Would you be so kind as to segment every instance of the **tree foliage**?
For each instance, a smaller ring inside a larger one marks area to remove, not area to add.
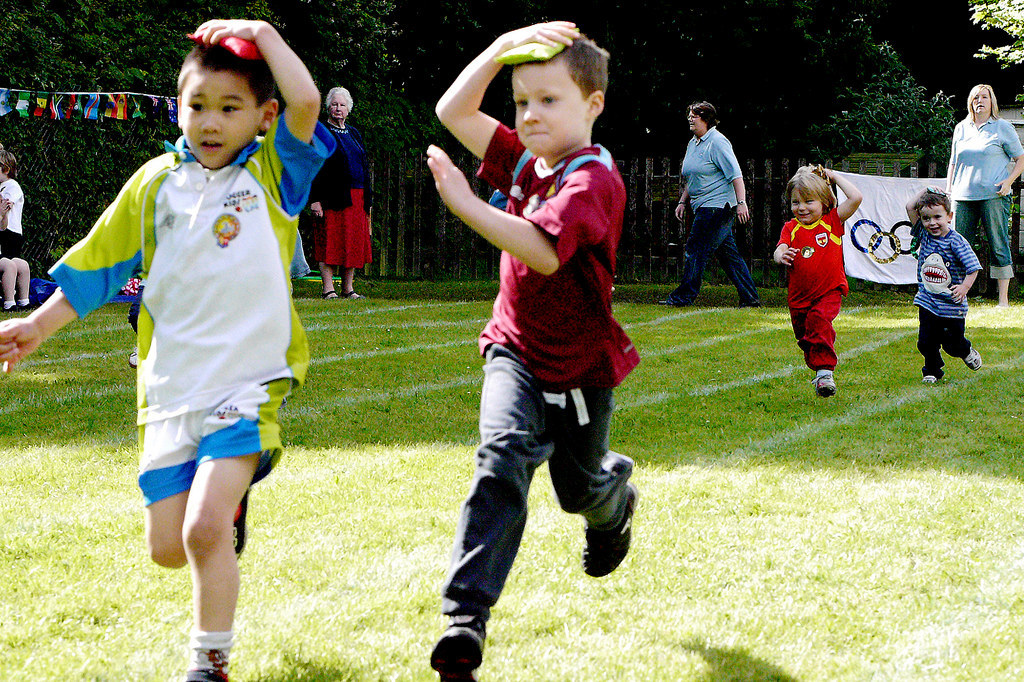
[[[994,56],[1003,66],[1014,66],[1024,62],[1024,0],[972,0],[971,7],[974,22],[1002,32],[1012,41],[1008,45],[992,46],[982,46],[980,54]]]
[[[867,83],[843,90],[837,100],[842,109],[827,121],[812,126],[810,132],[815,157],[821,159],[837,159],[854,152],[903,152],[916,151],[924,154],[925,159],[945,164],[949,156],[951,131],[955,123],[955,116],[950,97],[941,92],[930,96],[916,82],[890,46],[883,44],[877,47],[879,65]]]
[[[934,151],[939,129],[950,122],[941,95],[930,96],[919,88],[893,51],[880,50],[871,28],[900,0],[848,0],[840,4],[812,0],[721,0],[705,3],[680,3],[676,0],[517,0],[510,16],[508,0],[190,0],[9,0],[0,14],[0,49],[5,56],[5,75],[0,87],[49,91],[139,92],[173,97],[181,59],[192,45],[184,36],[210,17],[257,18],[272,22],[307,65],[322,92],[337,84],[349,88],[356,102],[350,120],[363,131],[373,156],[417,153],[431,143],[455,144],[433,116],[434,103],[466,64],[501,32],[534,21],[569,18],[612,55],[607,105],[593,136],[620,158],[651,156],[679,157],[689,135],[685,117],[686,104],[707,99],[719,107],[722,131],[731,138],[741,159],[821,153],[833,157],[844,149],[909,147]],[[135,167],[162,150],[162,142],[181,134],[169,121],[48,121],[0,116],[0,140],[20,154],[32,222],[60,227],[48,249],[56,254],[84,233]],[[484,110],[505,122],[514,120],[506,73],[502,73],[484,100]],[[975,3],[1019,7],[1024,0]]]

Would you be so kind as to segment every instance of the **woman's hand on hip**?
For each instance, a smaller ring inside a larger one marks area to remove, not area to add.
[[[1007,179],[1001,182],[996,185],[998,196],[1006,196],[1010,194],[1012,190],[1013,180]]]
[[[322,204],[319,202],[313,202],[310,206],[312,213],[317,217],[323,217],[323,213]]]

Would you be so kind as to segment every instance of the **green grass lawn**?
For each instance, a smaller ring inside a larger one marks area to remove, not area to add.
[[[616,314],[642,353],[643,362],[617,392],[612,447],[634,458],[640,495],[632,553],[614,575],[595,581],[581,571],[582,520],[559,512],[542,469],[531,492],[531,515],[519,557],[493,617],[480,678],[485,681],[1024,680],[1024,464],[1021,460],[1024,381],[1024,306],[999,311],[987,301],[973,301],[967,332],[986,362],[976,374],[949,357],[945,382],[922,386],[916,342],[917,316],[908,295],[861,291],[848,297],[838,320],[838,397],[825,401],[814,397],[779,289],[763,292],[769,306],[754,310],[732,308],[735,291],[711,286],[704,294],[709,307],[671,309],[651,305],[663,290],[626,286],[616,291]],[[321,301],[312,282],[296,289],[313,356],[309,381],[281,412],[288,450],[277,471],[253,490],[232,670],[235,682],[310,680],[432,680],[428,652],[444,625],[438,602],[458,511],[472,472],[481,366],[474,339],[489,315],[494,285],[366,284],[366,301]],[[134,423],[134,376],[125,363],[133,343],[124,305],[111,305],[66,328],[0,384],[0,449],[6,462],[0,489],[0,680],[173,680],[182,675],[191,616],[188,571],[167,571],[150,562],[144,548]]]

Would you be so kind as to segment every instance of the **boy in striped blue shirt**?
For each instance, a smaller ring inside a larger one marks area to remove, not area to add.
[[[917,194],[906,206],[908,216],[920,238],[918,253],[918,290],[913,303],[918,306],[920,323],[917,347],[924,357],[923,383],[935,383],[944,376],[941,349],[951,356],[961,358],[969,368],[976,371],[982,367],[982,357],[965,336],[965,322],[968,309],[967,294],[975,281],[982,266],[966,238],[949,228],[952,219],[951,200],[946,193],[933,187],[928,187]]]

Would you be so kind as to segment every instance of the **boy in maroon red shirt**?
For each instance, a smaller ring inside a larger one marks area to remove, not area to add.
[[[633,461],[608,449],[613,390],[640,361],[635,348],[611,313],[611,292],[625,200],[624,184],[608,151],[591,143],[592,125],[604,107],[608,54],[566,22],[549,22],[503,34],[465,69],[437,104],[439,120],[473,153],[484,160],[478,174],[510,198],[504,213],[474,195],[464,177],[440,148],[430,146],[427,160],[442,198],[456,215],[502,251],[500,288],[491,319],[479,339],[486,360],[476,473],[462,509],[441,608],[451,621],[432,651],[431,664],[443,680],[470,680],[482,659],[486,621],[501,592],[519,546],[526,520],[528,488],[535,470],[547,460],[556,497],[563,510],[583,516],[587,526],[582,568],[595,578],[612,572],[627,555],[638,492],[629,480]],[[505,63],[513,63],[512,87],[516,110],[516,131],[479,111],[484,92]]]

